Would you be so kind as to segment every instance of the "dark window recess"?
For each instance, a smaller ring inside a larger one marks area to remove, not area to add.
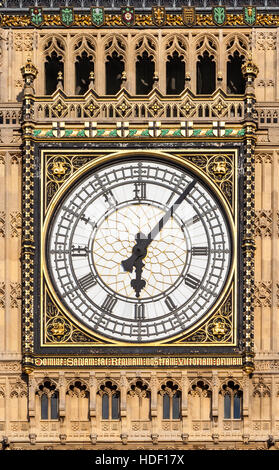
[[[124,64],[122,56],[118,56],[117,52],[114,51],[108,59],[106,63],[106,95],[114,95],[120,90],[122,81],[121,79],[124,68]]]
[[[163,419],[170,419],[170,397],[166,392],[163,396]]]
[[[229,60],[227,63],[227,93],[232,94],[245,94],[245,80],[242,74],[241,67],[244,61],[244,56],[240,55],[238,51],[235,51],[234,54],[229,56]]]
[[[106,394],[105,393],[102,397],[102,419],[109,419],[109,396]]]
[[[178,52],[174,52],[172,56],[169,56],[166,65],[166,85],[167,83],[166,90],[167,94],[180,94],[184,90],[185,84],[185,63],[183,60],[182,56],[178,56]]]
[[[112,414],[111,418],[114,419],[119,419],[119,406],[120,396],[119,392],[117,392],[112,395]]]
[[[41,419],[48,419],[48,397],[45,393],[41,395]]]
[[[234,419],[240,419],[241,417],[241,395],[243,395],[239,392],[234,395],[234,406],[233,411],[234,415]]]
[[[180,419],[180,404],[181,396],[180,392],[176,392],[173,396],[172,401],[172,418],[175,419]]]
[[[226,393],[224,396],[224,419],[230,419],[231,417],[231,397],[229,393]]]
[[[56,90],[58,79],[57,81],[58,76],[58,72],[64,72],[64,65],[62,61],[62,56],[58,56],[56,52],[54,51],[53,51],[50,56],[46,56],[45,69],[45,91],[46,95],[50,95]]]
[[[58,419],[58,394],[59,393],[55,392],[51,395],[51,419]]]
[[[80,56],[77,57],[77,61],[75,63],[75,72],[76,84],[75,93],[78,95],[83,95],[88,90],[90,81],[89,78],[90,72],[94,72],[94,64],[92,60],[92,56],[88,56],[87,52],[83,52]]]
[[[145,50],[142,55],[138,57],[136,64],[136,95],[145,95],[149,93],[152,89],[154,80],[155,65],[152,59]]]
[[[197,69],[197,94],[211,94],[215,91],[216,85],[216,65],[213,59],[213,56],[209,56],[209,52],[205,51],[202,56],[198,56]]]

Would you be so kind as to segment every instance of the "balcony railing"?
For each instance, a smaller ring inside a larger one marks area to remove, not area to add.
[[[120,90],[115,96],[98,96],[92,88],[83,96],[66,96],[62,89],[58,89],[50,96],[36,96],[34,104],[34,112],[33,119],[37,122],[46,122],[56,120],[71,122],[83,120],[105,121],[127,120],[131,122],[146,119],[151,120],[172,121],[192,119],[205,121],[209,121],[221,119],[226,121],[237,122],[242,121],[244,117],[244,95],[226,95],[220,88],[211,95],[194,95],[188,88],[178,96],[169,95],[164,97],[156,88],[146,96],[132,96],[124,89]]]

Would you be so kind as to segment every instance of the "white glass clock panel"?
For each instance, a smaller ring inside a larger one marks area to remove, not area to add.
[[[69,191],[56,211],[48,231],[47,242],[47,267],[54,287],[62,303],[75,317],[97,333],[121,341],[139,343],[158,341],[181,333],[201,319],[214,304],[222,292],[230,270],[232,248],[228,224],[224,213],[216,198],[203,182],[186,170],[162,161],[139,159],[132,159],[124,163],[119,161],[92,171]],[[139,236],[145,239],[162,220],[162,226],[149,244],[140,269],[137,258],[131,272],[124,270],[122,262],[130,258]],[[180,204],[174,204],[187,188],[192,188]],[[171,218],[166,216],[173,209]]]

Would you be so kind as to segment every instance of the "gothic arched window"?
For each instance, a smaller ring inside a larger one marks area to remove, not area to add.
[[[232,381],[228,381],[228,383],[224,384],[222,388],[221,394],[223,397],[223,401],[224,419],[241,419],[242,413],[242,400],[243,394],[238,384]]]
[[[114,95],[120,90],[122,82],[122,74],[124,71],[124,64],[123,57],[115,51],[113,51],[111,55],[107,57],[106,66],[106,95]]]
[[[180,94],[184,90],[185,84],[185,63],[182,56],[180,56],[176,50],[172,55],[173,56],[168,56],[168,60],[166,64],[166,94]]]
[[[180,419],[181,413],[181,392],[178,388],[177,384],[171,381],[167,381],[166,384],[163,384],[159,393],[163,396],[163,419]]]
[[[204,51],[204,53],[198,56],[197,69],[197,94],[211,94],[215,91],[216,85],[216,64],[214,60],[214,55],[209,55],[208,51]]]
[[[227,92],[230,94],[245,94],[245,80],[243,76],[241,68],[244,61],[244,56],[240,55],[238,51],[235,51],[232,56],[231,54],[227,63]]]
[[[117,385],[112,383],[111,381],[108,381],[104,384],[100,386],[99,395],[101,395],[102,405],[102,420],[118,420],[120,417],[120,393],[117,389]]]
[[[144,51],[141,56],[137,56],[136,69],[136,95],[145,95],[149,93],[153,87],[154,79],[155,65],[152,56],[149,55],[147,51]]]
[[[58,391],[56,389],[56,385],[50,381],[46,381],[40,385],[37,394],[39,396],[40,400],[41,420],[54,420],[58,419],[59,411],[58,403],[59,397]]]
[[[63,77],[64,67],[61,54],[59,56],[55,50],[51,54],[46,57],[45,68],[45,93],[46,95],[50,95],[56,90],[58,81],[58,73],[61,72]]]
[[[85,51],[83,51],[80,55],[76,57],[75,68],[75,91],[77,95],[83,95],[88,90],[90,81],[90,73],[94,71],[94,66],[93,57]]]

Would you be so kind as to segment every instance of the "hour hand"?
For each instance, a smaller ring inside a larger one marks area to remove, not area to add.
[[[136,268],[136,262],[139,258],[142,259],[146,256],[147,252],[147,245],[148,245],[146,237],[141,233],[136,234],[136,243],[132,250],[132,255],[128,258],[127,259],[122,261],[121,264],[124,270],[125,271],[132,272],[134,265]]]
[[[139,297],[140,295],[140,291],[145,287],[146,283],[146,281],[141,278],[142,272],[144,265],[140,256],[135,262],[134,265],[135,266],[136,278],[131,280],[131,287],[133,287],[136,293],[136,297]]]

